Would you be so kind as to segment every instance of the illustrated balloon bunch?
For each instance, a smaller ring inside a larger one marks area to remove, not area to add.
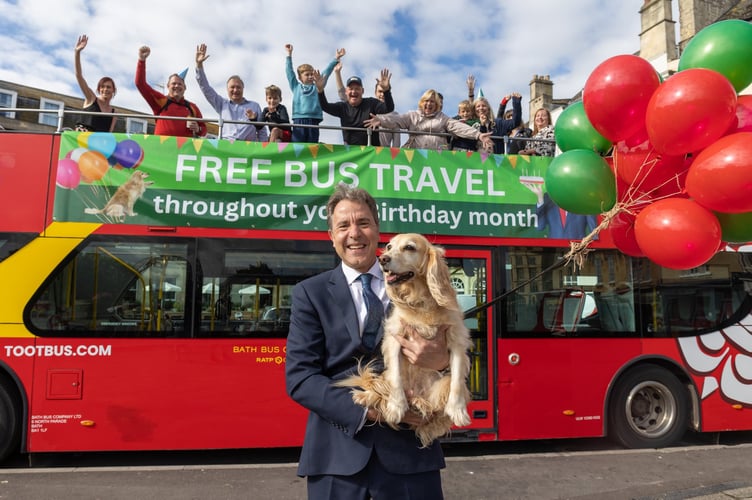
[[[136,169],[142,161],[144,154],[142,148],[136,141],[129,138],[118,142],[114,134],[102,132],[83,132],[78,137],[78,148],[72,150],[62,159],[58,161],[56,184],[60,187],[68,189],[76,189],[82,181],[90,184],[103,178],[110,167],[117,169]]]
[[[633,55],[619,55],[608,59],[595,68],[585,83],[582,101],[567,108],[557,120],[555,134],[557,144],[563,153],[552,160],[545,177],[546,187],[552,200],[562,208],[574,213],[592,215],[603,214],[603,222],[596,231],[608,226],[616,246],[625,254],[645,257],[662,266],[674,269],[689,269],[706,263],[723,244],[752,241],[752,96],[736,94],[752,84],[752,24],[738,19],[714,23],[701,31],[689,42],[680,58],[678,72],[663,81],[647,60]],[[610,149],[613,156],[604,157]]]

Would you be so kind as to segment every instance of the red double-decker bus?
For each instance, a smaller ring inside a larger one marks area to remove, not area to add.
[[[700,432],[752,429],[752,325],[750,289],[752,262],[744,247],[722,251],[701,268],[677,272],[618,252],[603,231],[581,266],[561,261],[570,249],[568,240],[549,238],[536,213],[536,197],[526,185],[542,182],[549,159],[447,151],[441,152],[316,144],[267,144],[152,136],[67,132],[59,135],[0,133],[0,458],[18,452],[141,450],[183,450],[298,446],[302,443],[306,412],[286,396],[284,385],[285,340],[289,324],[291,288],[301,280],[338,264],[326,232],[325,203],[336,182],[356,183],[374,194],[379,204],[383,240],[398,232],[420,232],[445,248],[454,286],[473,337],[469,426],[453,430],[448,440],[484,441],[611,436],[628,447],[662,447],[677,441],[689,428]]]

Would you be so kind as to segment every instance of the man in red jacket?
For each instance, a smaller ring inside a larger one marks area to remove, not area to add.
[[[196,105],[186,100],[184,94],[186,88],[184,79],[179,74],[173,74],[169,77],[167,85],[167,96],[153,89],[146,81],[146,60],[150,54],[150,48],[142,45],[139,49],[139,59],[136,72],[135,81],[136,87],[147,102],[156,116],[189,117],[202,118],[202,114]],[[196,137],[205,136],[207,131],[206,124],[202,122],[177,120],[162,120],[156,119],[155,134],[160,135]]]

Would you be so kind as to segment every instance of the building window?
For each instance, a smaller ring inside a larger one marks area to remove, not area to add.
[[[147,121],[142,119],[130,118],[126,118],[126,132],[130,134],[135,133],[141,133],[145,134],[149,132],[147,132]]]
[[[40,110],[52,110],[57,111],[64,108],[64,103],[61,101],[52,100],[42,97],[40,100]],[[58,119],[57,113],[39,113],[39,123],[55,127],[57,127]]]
[[[17,101],[17,92],[3,89],[0,89],[0,108],[15,108]],[[15,112],[0,112],[0,116],[7,117],[5,118],[15,119]]]

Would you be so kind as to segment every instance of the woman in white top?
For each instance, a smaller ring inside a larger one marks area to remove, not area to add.
[[[423,94],[418,103],[418,109],[401,114],[386,114],[376,115],[365,121],[366,126],[373,128],[382,127],[389,129],[403,129],[409,131],[409,138],[403,146],[404,148],[427,149],[437,150],[448,149],[448,136],[424,134],[420,132],[450,134],[465,138],[479,140],[484,146],[492,148],[491,133],[483,133],[471,126],[449,117],[441,111],[443,106],[443,98],[437,91],[430,89]]]

